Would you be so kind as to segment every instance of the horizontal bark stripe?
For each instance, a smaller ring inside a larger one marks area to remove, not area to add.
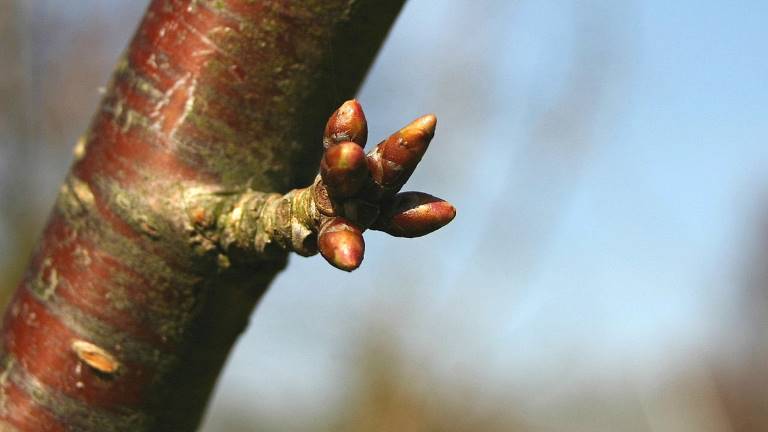
[[[16,360],[15,364],[46,387],[95,408],[115,410],[141,406],[146,396],[145,389],[157,376],[154,370],[126,360],[123,354],[124,347],[118,343],[101,347],[111,353],[120,365],[116,373],[104,374],[85,363],[72,348],[73,341],[93,342],[90,334],[79,333],[67,325],[61,318],[53,313],[27,290],[19,290],[10,308],[10,313],[4,327],[8,330],[3,341],[7,353],[13,355]]]
[[[61,223],[67,224],[80,235],[87,235],[88,240],[99,245],[101,250],[130,268],[147,276],[151,275],[154,286],[169,284],[189,284],[201,279],[197,274],[210,270],[199,264],[191,267],[190,259],[196,259],[190,254],[188,241],[176,232],[172,233],[173,238],[157,238],[157,227],[151,226],[150,218],[158,219],[164,229],[168,230],[168,220],[158,211],[148,208],[147,197],[153,191],[136,191],[131,194],[124,190],[116,193],[120,186],[110,186],[110,180],[106,177],[91,181],[107,189],[103,192],[76,177],[76,173],[71,173],[62,186],[52,220],[60,215],[64,219]],[[177,200],[173,194],[154,194],[157,199],[171,201],[172,205],[184,208],[186,204],[183,192],[179,192],[180,196]],[[172,222],[183,226],[187,218],[186,213],[180,212]],[[175,227],[171,228],[185,231],[185,227]],[[171,192],[183,186],[177,184],[177,188],[171,188]]]
[[[253,1],[230,0],[217,1],[218,7],[223,13],[228,15],[239,21],[248,23],[252,25],[252,21],[245,17],[251,17],[263,15],[264,13],[265,6],[263,2]]]
[[[0,388],[0,419],[16,429],[7,429],[0,421],[0,430],[9,432],[20,431],[53,432],[63,432],[66,428],[52,413],[42,406],[26,391],[11,380],[9,366],[13,367],[12,363],[4,366],[3,373],[5,379]]]
[[[129,64],[139,73],[156,78],[160,89],[169,89],[186,76],[196,75],[209,60],[212,55],[225,55],[231,60],[236,60],[235,55],[224,47],[218,45],[209,38],[210,32],[238,32],[241,24],[230,15],[218,12],[201,4],[192,6],[181,2],[153,2],[138,33],[132,43],[128,58]]]
[[[127,337],[164,351],[170,350],[168,338],[160,335],[152,323],[158,321],[157,314],[164,310],[174,299],[156,305],[150,300],[151,290],[149,280],[97,247],[87,234],[82,234],[72,229],[58,213],[54,213],[46,229],[42,253],[43,259],[36,259],[36,264],[41,268],[36,272],[39,276],[26,281],[32,291],[43,301],[77,310],[77,314],[101,321],[101,327],[111,327],[117,329]]]
[[[168,182],[174,179],[191,181],[205,180],[201,172],[184,163],[171,151],[173,146],[165,140],[147,124],[132,123],[127,129],[125,115],[111,107],[109,99],[105,101],[107,107],[99,113],[95,119],[88,137],[86,147],[88,156],[76,162],[75,169],[79,177],[86,181],[98,176],[108,176],[126,185],[146,180],[146,173],[163,176]],[[141,115],[132,110],[134,118]]]
[[[71,398],[46,385],[24,369],[11,353],[3,357],[3,374],[6,378],[3,388],[9,390],[8,400],[17,407],[28,411],[25,417],[18,416],[17,427],[24,431],[35,431],[46,430],[57,431],[62,430],[76,432],[124,432],[146,430],[151,424],[151,420],[146,414],[132,409],[104,410],[85,404],[79,400]],[[8,418],[13,420],[14,414],[9,413]]]

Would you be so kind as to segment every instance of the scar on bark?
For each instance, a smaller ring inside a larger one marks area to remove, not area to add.
[[[117,372],[120,365],[113,355],[97,345],[81,340],[74,340],[71,345],[72,349],[80,360],[88,366],[105,375],[111,375]]]

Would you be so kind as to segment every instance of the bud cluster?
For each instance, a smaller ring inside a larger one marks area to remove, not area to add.
[[[388,137],[366,155],[363,150],[367,137],[367,123],[361,106],[355,99],[346,102],[330,116],[324,132],[323,143],[325,150],[320,165],[320,178],[312,187],[316,207],[321,215],[319,225],[318,248],[323,257],[335,267],[348,271],[356,269],[362,262],[365,247],[362,232],[368,228],[379,230],[398,237],[418,237],[434,231],[449,223],[455,216],[455,208],[446,201],[422,192],[410,192],[398,193],[414,171],[427,149],[435,133],[436,119],[434,115],[422,116]]]

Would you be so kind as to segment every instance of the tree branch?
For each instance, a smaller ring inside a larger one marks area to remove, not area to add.
[[[284,267],[289,250],[308,256],[319,250],[332,265],[349,271],[360,265],[364,249],[362,232],[369,227],[402,236],[422,235],[447,223],[455,213],[449,204],[423,193],[397,193],[418,163],[434,133],[435,116],[422,117],[386,139],[367,155],[361,154],[368,128],[357,101],[345,102],[322,129],[327,113],[355,92],[403,1],[333,0],[295,2],[231,0],[154,0],[117,68],[91,126],[75,147],[75,159],[27,272],[6,313],[2,331],[2,370],[0,374],[0,429],[27,431],[182,431],[195,429],[230,348],[247,324],[250,313],[275,274]]]

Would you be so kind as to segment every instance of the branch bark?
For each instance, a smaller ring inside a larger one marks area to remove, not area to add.
[[[331,263],[348,271],[360,264],[354,246],[368,226],[402,236],[420,235],[440,227],[454,217],[452,206],[420,192],[395,195],[415,167],[434,131],[434,117],[426,116],[391,136],[364,159],[365,167],[350,171],[348,163],[356,151],[347,141],[364,145],[344,117],[344,107],[358,107],[354,101],[347,102],[325,126],[326,115],[355,92],[399,10],[403,0],[247,1],[154,0],[121,60],[91,126],[75,147],[75,159],[27,272],[6,312],[2,333],[2,371],[0,375],[0,429],[28,431],[194,431],[230,348],[247,324],[249,314],[292,250],[308,256],[319,249]],[[326,125],[323,175],[315,177],[323,146],[317,144]]]

